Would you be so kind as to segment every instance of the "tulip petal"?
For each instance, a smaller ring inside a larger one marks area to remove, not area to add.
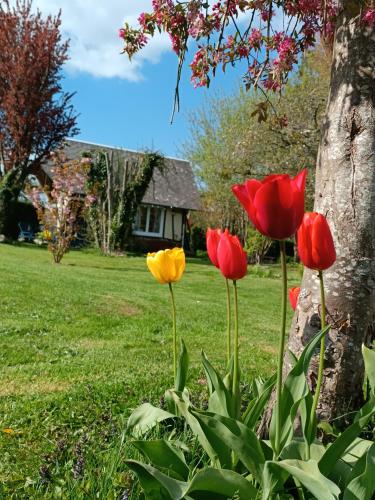
[[[206,247],[208,255],[210,259],[214,266],[219,267],[217,257],[217,248],[220,240],[221,230],[219,229],[214,229],[208,228],[206,234]]]
[[[175,247],[177,248],[172,249],[169,255],[169,259],[170,259],[173,265],[173,277],[171,274],[171,281],[176,282],[174,281],[179,281],[185,269],[185,254],[182,248],[179,248]]]
[[[241,184],[238,184],[231,187],[233,193],[237,198],[243,207],[246,209],[247,206],[249,202],[249,197],[248,192],[245,185]]]
[[[255,196],[257,190],[261,186],[260,182],[253,179],[245,182],[247,183],[233,186],[232,191],[239,201],[247,213],[249,218],[253,223],[256,227],[256,222],[255,211],[253,205],[253,200]]]
[[[245,185],[250,201],[253,202],[255,195],[257,191],[262,185],[263,184],[259,181],[255,179],[250,179],[245,182]]]
[[[308,171],[306,168],[304,169],[296,175],[292,181],[292,183],[296,185],[296,186],[300,191],[304,191],[305,189],[306,179]]]
[[[159,260],[156,253],[152,253],[154,254],[148,254],[147,259],[147,265],[149,269],[152,274],[157,280],[159,283],[164,284],[166,283],[163,276],[161,272],[161,268],[159,262]]]
[[[290,180],[287,176],[277,179],[262,185],[257,192],[254,201],[254,208],[256,211],[256,216],[257,228],[264,234],[275,239],[284,239],[294,234],[295,230],[293,212],[293,202],[294,198]]]

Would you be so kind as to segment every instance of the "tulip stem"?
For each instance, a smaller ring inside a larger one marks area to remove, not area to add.
[[[276,425],[275,448],[276,459],[280,453],[281,431],[281,398],[282,388],[283,364],[285,345],[286,316],[287,300],[287,277],[286,254],[286,249],[285,242],[283,239],[280,243],[280,254],[282,273],[282,286],[281,323],[279,345],[277,373],[276,400]]]
[[[176,311],[174,295],[173,289],[171,283],[169,283],[169,288],[171,296],[172,313],[173,333],[173,367],[174,377],[176,380],[177,370],[177,343],[176,322]]]
[[[233,372],[232,391],[233,399],[236,403],[236,399],[239,392],[239,349],[238,326],[238,304],[237,285],[235,280],[233,280],[234,294],[234,357]],[[236,408],[238,406],[235,404]]]
[[[314,396],[313,400],[313,404],[311,412],[311,429],[316,416],[316,412],[318,404],[321,387],[323,379],[324,365],[325,343],[325,335],[323,335],[320,344],[320,351],[318,373],[317,382]],[[326,327],[326,318],[325,295],[324,288],[323,275],[322,271],[319,271],[320,290],[321,300],[321,331]]]
[[[229,280],[227,279],[225,280],[226,284],[226,288],[227,308],[227,340],[226,338],[227,344],[226,346],[227,350],[227,362],[228,366],[230,365],[231,353],[231,306],[230,295]]]

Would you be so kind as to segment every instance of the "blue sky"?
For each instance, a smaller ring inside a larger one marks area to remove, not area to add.
[[[77,138],[87,141],[133,149],[152,148],[171,156],[181,156],[181,146],[189,134],[188,113],[202,105],[210,94],[217,93],[228,93],[238,87],[241,75],[239,71],[230,71],[217,77],[208,91],[204,89],[194,89],[190,81],[190,69],[186,66],[180,85],[181,111],[175,116],[174,123],[170,125],[178,58],[172,53],[168,36],[158,36],[130,63],[125,55],[119,55],[122,47],[117,31],[125,20],[134,25],[140,12],[150,10],[151,0],[65,0],[34,0],[34,6],[38,7],[44,15],[62,10],[62,28],[64,36],[71,39],[70,59],[65,68],[64,90],[75,92],[74,105],[79,116],[78,125],[81,131]],[[188,63],[193,56],[192,52],[188,58]]]
[[[163,154],[171,156],[182,156],[181,146],[189,135],[188,115],[190,111],[202,106],[209,95],[216,93],[227,93],[239,85],[239,73],[217,78],[209,89],[194,89],[189,80],[189,67],[185,70],[180,87],[180,112],[176,114],[172,124],[170,124],[173,103],[176,74],[176,57],[172,54],[165,54],[157,64],[146,63],[143,69],[143,81],[131,82],[117,77],[107,78],[92,76],[88,74],[65,74],[64,89],[77,92],[74,101],[75,108],[80,115],[78,121],[81,132],[77,138],[107,145],[119,146],[137,150],[145,148],[160,150]],[[119,64],[123,61],[120,57]]]

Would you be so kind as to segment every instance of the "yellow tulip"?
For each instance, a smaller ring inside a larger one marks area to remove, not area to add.
[[[150,271],[160,284],[164,284],[179,281],[185,269],[185,257],[184,250],[180,248],[175,248],[171,249],[161,250],[155,253],[148,253],[147,258],[147,265]]]

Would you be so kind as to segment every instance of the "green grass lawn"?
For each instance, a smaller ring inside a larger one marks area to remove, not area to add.
[[[47,251],[37,247],[0,245],[0,462],[0,497],[15,498],[40,479],[40,468],[54,460],[55,449],[76,441],[85,433],[96,433],[108,442],[117,438],[116,431],[131,410],[145,399],[156,403],[166,388],[172,385],[171,366],[171,330],[168,288],[158,284],[147,270],[144,256],[104,257],[92,251],[73,251],[65,257],[60,265],[55,265]],[[178,320],[178,333],[183,336],[189,351],[191,362],[189,386],[198,393],[205,389],[197,382],[202,376],[200,365],[200,352],[203,348],[214,365],[223,368],[225,351],[225,293],[223,279],[217,269],[204,260],[189,258],[184,278],[175,286]],[[250,269],[249,276],[239,282],[240,348],[243,380],[248,380],[256,374],[268,375],[274,371],[279,319],[280,287],[278,267]],[[291,272],[290,287],[299,281],[298,271]]]

